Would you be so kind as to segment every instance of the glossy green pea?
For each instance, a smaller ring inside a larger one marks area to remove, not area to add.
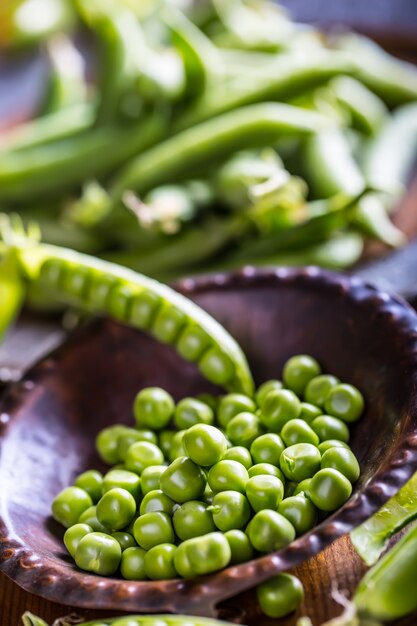
[[[283,389],[279,391],[273,391],[268,394],[263,402],[261,412],[259,419],[269,430],[276,432],[280,432],[287,421],[298,418],[301,408],[301,403],[297,396],[290,390]]]
[[[182,311],[174,307],[170,304],[162,304],[162,305],[157,312],[151,328],[152,334],[160,341],[165,343],[172,344],[177,340],[181,331],[187,322],[187,317]]]
[[[95,443],[97,452],[102,460],[109,465],[114,465],[120,461],[118,450],[118,438],[124,431],[126,427],[120,425],[116,425],[105,428],[98,433]]]
[[[167,426],[174,412],[175,406],[173,398],[168,392],[161,388],[157,387],[150,387],[142,390],[136,395],[133,409],[136,422],[138,426],[152,429],[153,430],[161,430]]]
[[[248,469],[252,466],[253,462],[251,455],[248,449],[242,446],[232,446],[226,450],[223,456],[223,460],[232,460],[236,461],[240,463],[247,469]]]
[[[210,338],[207,333],[197,326],[187,324],[187,326],[181,330],[176,346],[179,353],[185,359],[193,362],[198,361],[205,350],[210,346],[211,342]]]
[[[249,468],[248,473],[249,477],[270,475],[280,479],[284,484],[285,480],[284,475],[280,468],[273,465],[269,463],[258,463]]]
[[[93,502],[89,494],[78,487],[68,487],[60,492],[53,501],[52,506],[52,512],[54,519],[60,523],[66,528],[72,526],[78,522],[82,513],[92,506]]]
[[[217,411],[217,419],[220,426],[225,429],[232,418],[233,418],[240,413],[245,412],[255,413],[256,408],[255,404],[251,398],[242,394],[231,393],[224,396],[220,399]]]
[[[331,448],[323,454],[321,462],[321,468],[332,468],[337,470],[341,473],[352,483],[356,482],[360,475],[360,466],[355,456],[351,450],[339,447],[337,448]]]
[[[213,347],[205,351],[199,363],[200,369],[203,375],[216,384],[221,385],[227,385],[231,383],[235,373],[233,363],[228,355],[217,347]]]
[[[265,509],[256,513],[250,522],[247,528],[247,532],[252,545],[258,552],[267,553],[273,552],[285,547],[295,539],[295,530],[291,523],[281,514],[273,510]]]
[[[147,441],[156,445],[158,444],[158,439],[156,435],[153,431],[145,429],[126,428],[120,435],[118,439],[117,447],[119,460],[125,461],[128,450],[132,444],[141,441]]]
[[[307,478],[298,483],[295,488],[292,495],[297,496],[303,493],[306,498],[310,498],[309,493],[310,486],[311,482],[311,478]]]
[[[91,506],[83,512],[79,518],[78,523],[85,524],[89,525],[93,530],[95,532],[107,533],[108,529],[104,525],[100,523],[97,517],[97,506]]]
[[[136,542],[134,538],[130,533],[122,531],[119,531],[112,533],[112,537],[117,540],[120,545],[122,552],[131,547],[136,547]]]
[[[301,443],[288,447],[282,454],[280,460],[280,467],[286,478],[293,481],[298,482],[311,477],[318,471],[320,467],[321,457],[320,453],[316,447],[311,444],[305,443]]]
[[[249,478],[248,472],[244,466],[236,461],[230,460],[220,460],[217,464],[213,465],[209,471],[207,479],[209,486],[214,492],[229,491],[236,491],[245,494],[246,484]]]
[[[226,434],[228,438],[234,445],[245,447],[249,449],[253,441],[262,434],[263,431],[262,426],[258,418],[255,414],[248,412],[242,412],[231,419],[226,426]]]
[[[364,409],[364,398],[358,389],[351,385],[347,384],[338,384],[330,390],[326,398],[325,404],[325,408],[328,413],[343,420],[344,421],[350,423],[357,421],[361,416]]]
[[[339,384],[340,380],[334,376],[330,375],[319,375],[310,380],[306,387],[304,395],[306,402],[320,407],[324,407],[327,396],[332,388]]]
[[[333,440],[335,439],[347,443],[350,437],[350,433],[346,424],[338,418],[328,415],[323,415],[318,417],[311,423],[311,427],[318,436],[321,442],[328,440]]]
[[[225,437],[219,429],[213,426],[205,424],[196,424],[190,428],[184,433],[183,442],[186,453],[192,461],[201,466],[209,466],[213,465],[222,459],[227,449],[227,442]]]
[[[98,503],[96,510],[98,521],[106,527],[115,530],[119,530],[125,528],[133,518],[136,512],[136,503],[135,499],[130,492],[125,489],[119,488],[113,488],[104,494]]]
[[[141,480],[137,474],[133,472],[121,469],[112,469],[104,476],[102,490],[103,495],[107,492],[114,488],[121,488],[127,491],[138,501],[141,496]]]
[[[174,421],[175,425],[178,430],[187,429],[196,424],[213,424],[214,420],[214,414],[211,408],[202,402],[193,398],[184,398],[176,406],[174,414]]]
[[[290,521],[294,528],[297,536],[302,535],[314,527],[317,521],[317,512],[311,501],[303,495],[294,495],[287,498],[279,504],[278,511],[280,513]]]
[[[225,532],[234,529],[242,529],[248,522],[251,515],[251,509],[247,498],[242,493],[232,490],[219,492],[214,496],[212,504],[209,509],[212,514],[214,523],[220,531]]]
[[[89,470],[84,472],[77,477],[74,482],[74,486],[78,487],[83,490],[89,494],[94,504],[96,504],[101,497],[102,493],[103,476],[99,471],[95,470]]]
[[[80,569],[104,576],[108,576],[114,574],[118,569],[121,559],[122,553],[120,545],[117,540],[109,535],[103,533],[93,532],[83,537],[79,543],[75,553],[75,562]]]
[[[352,486],[348,479],[336,469],[328,468],[319,470],[312,479],[310,485],[310,498],[313,503],[318,508],[323,511],[333,511],[337,509],[349,499],[352,491]]]
[[[174,565],[174,559],[177,548],[173,543],[165,543],[152,547],[145,555],[144,563],[146,576],[152,580],[164,580],[176,578],[178,575]]]
[[[170,462],[172,462],[179,457],[186,456],[186,452],[183,440],[184,435],[186,431],[182,430],[176,432],[172,438],[171,447],[169,454],[169,458]]]
[[[233,565],[249,561],[253,558],[253,549],[248,536],[243,530],[233,529],[223,533],[228,542],[231,552],[230,564]]]
[[[318,407],[312,404],[305,402],[301,402],[301,409],[300,413],[299,418],[303,420],[309,424],[318,416],[322,415],[323,411]]]
[[[170,452],[172,447],[173,439],[176,433],[172,430],[163,430],[159,432],[158,439],[158,445],[160,449],[161,449],[163,453],[165,458],[170,459]]]
[[[156,445],[146,441],[140,441],[130,446],[126,456],[125,463],[126,469],[137,474],[141,474],[146,467],[157,465],[162,465],[164,462],[164,457],[162,452]]]
[[[208,505],[204,502],[192,500],[184,503],[175,510],[173,517],[173,524],[176,535],[183,541],[215,531],[216,527],[213,521],[213,517],[211,513],[208,509]]]
[[[285,447],[281,437],[275,433],[267,433],[258,437],[252,442],[250,450],[254,463],[258,464],[261,463],[269,463],[273,465],[279,466],[280,456]]]
[[[156,489],[147,493],[144,497],[140,505],[140,516],[146,513],[157,512],[163,512],[168,515],[172,516],[174,512],[174,508],[176,503],[170,498],[160,489]]]
[[[304,593],[303,587],[298,578],[289,574],[281,573],[258,586],[256,590],[258,601],[261,609],[264,614],[271,618],[281,618],[286,616],[295,611],[303,601]]]
[[[155,466],[149,466],[144,469],[141,475],[140,479],[141,485],[141,489],[144,496],[150,492],[156,490],[160,488],[160,477],[167,467],[163,465],[157,465]]]
[[[347,443],[344,442],[337,439],[328,439],[319,444],[318,448],[321,454],[323,455],[329,449],[341,447],[341,448],[350,449]]]
[[[174,565],[178,573],[185,578],[208,574],[224,568],[229,564],[231,557],[231,550],[228,542],[225,536],[219,532],[214,532],[203,536],[190,539],[180,544],[175,554],[174,561]]]
[[[255,399],[258,406],[262,409],[263,402],[268,394],[273,391],[280,391],[283,387],[282,381],[275,379],[271,379],[261,384],[258,388],[255,395]]]
[[[82,538],[87,535],[93,532],[93,528],[87,524],[81,523],[77,523],[66,530],[63,540],[66,547],[70,555],[74,558],[76,550]]]
[[[141,515],[135,522],[133,531],[135,539],[139,546],[146,550],[148,550],[157,545],[164,543],[173,543],[175,539],[175,536],[170,516],[162,512],[152,512]]]
[[[267,475],[258,475],[250,478],[246,486],[246,494],[252,509],[256,512],[265,509],[277,510],[279,504],[282,500],[284,495],[284,487],[282,482],[278,477]]]
[[[143,548],[137,547],[130,547],[123,551],[120,566],[120,570],[123,577],[128,580],[137,581],[146,580],[145,561],[146,552]]]
[[[307,423],[300,419],[294,419],[286,423],[282,429],[281,436],[287,447],[298,443],[307,443],[318,446],[320,440],[316,433]]]
[[[136,295],[132,299],[128,318],[131,324],[143,329],[148,329],[151,325],[156,315],[157,310],[161,306],[162,300],[158,295],[148,290],[144,290]]]
[[[313,357],[306,355],[298,355],[289,359],[285,364],[283,370],[283,381],[286,386],[300,396],[304,391],[311,379],[321,374],[321,368],[318,362]]]
[[[161,490],[169,497],[180,504],[190,500],[199,500],[202,496],[204,492],[206,484],[206,478],[204,473],[201,468],[197,465],[188,457],[180,457],[172,462],[161,476],[160,481]]]

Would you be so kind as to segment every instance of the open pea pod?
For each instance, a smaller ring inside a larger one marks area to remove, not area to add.
[[[78,626],[225,626],[230,623],[214,619],[194,616],[184,615],[134,615],[120,618],[111,618],[97,621],[90,621],[85,623],[75,622],[65,618],[55,621],[53,626],[71,626],[71,624],[78,624]],[[45,621],[29,612],[27,612],[22,616],[23,626],[49,626]]]

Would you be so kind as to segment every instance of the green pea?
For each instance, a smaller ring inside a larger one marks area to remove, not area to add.
[[[309,491],[311,482],[311,478],[308,478],[303,480],[297,484],[296,485],[292,495],[297,496],[297,495],[304,494],[305,497],[310,499]]]
[[[247,498],[241,492],[229,490],[218,493],[214,496],[212,504],[210,508],[216,527],[223,532],[226,532],[233,529],[242,529],[248,522],[251,515],[251,509]]]
[[[93,502],[89,494],[78,487],[68,487],[60,492],[53,501],[52,506],[52,512],[54,519],[67,528],[77,523],[82,513],[92,506]]]
[[[317,521],[317,512],[311,501],[303,495],[294,495],[285,499],[279,504],[278,511],[280,513],[290,521],[294,528],[297,536],[302,535],[314,527]]]
[[[281,437],[275,433],[267,433],[258,437],[252,442],[250,450],[254,463],[258,464],[261,463],[269,463],[278,466],[279,464],[280,456],[285,447]]]
[[[174,436],[176,433],[172,430],[164,430],[159,432],[158,441],[158,445],[160,449],[161,449],[163,453],[165,458],[169,459],[173,441]]]
[[[249,478],[248,472],[244,466],[236,461],[230,460],[220,460],[217,464],[213,465],[209,471],[207,479],[209,485],[214,492],[229,491],[229,490],[236,491],[245,494],[246,484]]]
[[[117,279],[114,277],[107,274],[103,274],[100,272],[92,272],[89,287],[86,294],[86,299],[87,305],[93,306],[95,310],[101,311],[105,310],[112,290],[117,283]]]
[[[290,358],[285,364],[283,370],[283,381],[286,387],[292,390],[298,395],[302,395],[307,385],[311,379],[321,374],[321,368],[316,359],[308,355],[297,355]]]
[[[319,470],[312,479],[310,485],[310,497],[313,503],[318,508],[323,511],[333,511],[337,509],[348,500],[352,492],[352,488],[351,484],[347,478],[337,470],[332,468],[328,468]]]
[[[95,470],[89,470],[84,472],[77,477],[74,482],[74,486],[78,487],[83,490],[89,494],[94,504],[96,504],[101,497],[102,493],[102,489],[103,477],[99,471]]]
[[[249,449],[253,441],[262,434],[263,430],[260,422],[258,418],[255,414],[248,412],[243,412],[232,418],[227,425],[226,430],[226,434],[229,440],[235,445],[245,447]]]
[[[170,516],[162,512],[152,512],[141,515],[135,522],[133,531],[135,539],[139,546],[146,550],[150,550],[154,546],[164,543],[173,543],[175,539],[175,536]]]
[[[208,506],[205,502],[195,501],[190,501],[184,503],[175,510],[173,517],[173,524],[176,535],[183,541],[215,531],[216,529],[211,512],[208,510]]]
[[[157,312],[151,330],[152,333],[159,341],[170,344],[174,344],[178,338],[181,331],[187,322],[187,317],[181,310],[177,309],[170,304],[165,305],[163,303]]]
[[[174,423],[178,430],[187,429],[196,424],[212,424],[214,421],[214,414],[211,408],[202,402],[193,398],[184,398],[177,404],[174,415]]]
[[[358,389],[351,385],[347,384],[339,384],[332,388],[327,395],[325,403],[325,408],[328,413],[337,417],[346,422],[351,423],[357,421],[363,413],[364,407],[364,400],[362,395]]]
[[[321,462],[321,468],[332,468],[337,470],[340,472],[352,483],[356,482],[360,475],[360,466],[355,456],[351,450],[339,447],[335,447],[328,450],[323,454]]]
[[[262,423],[270,430],[276,432],[280,432],[287,421],[298,418],[301,408],[301,403],[297,396],[290,390],[283,389],[279,391],[273,391],[268,394],[264,400],[259,418]]]
[[[211,466],[221,460],[225,453],[227,448],[227,444],[226,439],[221,431],[217,428],[213,426],[205,424],[196,424],[187,430],[184,434],[183,441],[186,453],[192,461],[201,466]]]
[[[182,430],[175,433],[172,440],[171,449],[169,455],[169,459],[171,463],[176,459],[180,457],[187,456],[183,440],[184,435],[187,430]]]
[[[247,469],[251,467],[253,463],[251,455],[248,449],[242,446],[234,446],[227,449],[223,456],[223,460],[232,460],[236,461],[240,463]]]
[[[284,495],[284,487],[282,481],[277,477],[269,475],[258,475],[250,478],[246,486],[246,494],[252,509],[256,512],[265,509],[277,510],[279,504],[282,500]]]
[[[106,534],[97,532],[93,532],[83,537],[79,543],[75,553],[75,562],[80,569],[104,576],[108,576],[114,574],[118,569],[121,559],[122,553],[120,545],[116,539]]]
[[[121,559],[120,570],[123,577],[128,580],[137,581],[146,580],[145,561],[146,552],[143,548],[137,547],[130,547],[123,551]]]
[[[273,391],[279,391],[283,388],[283,384],[280,380],[272,379],[261,384],[257,390],[255,397],[257,405],[262,409],[263,403],[269,393]]]
[[[111,469],[104,477],[103,482],[102,493],[104,494],[114,488],[121,488],[126,490],[138,501],[141,496],[141,480],[138,475],[130,471],[119,469]]]
[[[156,313],[162,302],[161,298],[156,294],[155,294],[150,291],[144,290],[135,296],[131,303],[129,315],[129,320],[132,325],[140,328],[147,329],[151,326],[156,315]]]
[[[190,500],[199,500],[203,494],[206,484],[206,478],[201,468],[197,465],[188,457],[180,457],[171,463],[162,475],[160,479],[160,485],[163,492],[174,501],[180,504]]]
[[[269,463],[259,463],[252,466],[248,471],[249,477],[270,475],[280,479],[284,484],[285,478],[281,469]]]
[[[229,356],[216,347],[212,347],[206,351],[199,362],[199,366],[200,370],[205,377],[212,382],[219,385],[225,385],[230,382],[234,375],[234,366]]]
[[[174,564],[174,559],[177,548],[173,543],[164,543],[151,548],[145,555],[144,561],[145,571],[148,578],[152,580],[164,580],[176,578],[178,576]]]
[[[93,532],[92,527],[87,524],[77,523],[66,530],[63,540],[66,547],[70,555],[74,558],[76,550],[82,538],[87,535]]]
[[[326,399],[331,389],[340,383],[340,381],[337,377],[330,375],[319,375],[310,380],[306,387],[304,395],[306,402],[310,403],[319,407],[324,407]]]
[[[333,448],[337,448],[342,447],[340,448],[350,449],[348,445],[343,441],[342,441],[335,439],[328,439],[319,444],[318,448],[320,452],[322,455],[328,450]]]
[[[149,428],[153,430],[161,430],[167,426],[174,412],[175,406],[173,398],[168,392],[161,388],[157,387],[149,387],[140,391],[136,396],[133,409],[136,422],[138,426]]]
[[[295,530],[291,523],[282,515],[275,511],[266,509],[257,512],[250,522],[247,528],[247,532],[252,545],[257,551],[264,553],[270,553],[281,549],[285,547],[295,539]]]
[[[271,618],[281,618],[286,616],[295,611],[303,601],[304,593],[303,587],[298,578],[289,574],[281,573],[258,586],[256,590],[258,601],[261,609],[264,614]]]
[[[311,427],[318,436],[321,442],[331,439],[335,439],[347,443],[350,437],[350,433],[346,424],[338,418],[328,415],[323,415],[318,417],[311,423]]]
[[[256,406],[252,399],[242,394],[232,393],[231,394],[227,394],[220,399],[217,411],[217,419],[220,426],[225,429],[232,418],[233,418],[240,413],[245,412],[255,413]]]
[[[91,506],[83,512],[79,518],[78,523],[85,524],[89,525],[93,530],[95,532],[107,533],[108,529],[104,525],[100,523],[97,517],[97,506]]]
[[[142,441],[147,441],[156,445],[158,444],[158,439],[154,432],[150,430],[145,429],[125,428],[118,438],[117,448],[120,461],[125,461],[127,453],[131,445],[137,442]]]
[[[305,443],[301,443],[288,447],[282,454],[280,460],[280,467],[286,478],[293,481],[298,482],[311,477],[318,471],[320,467],[321,457],[320,453],[316,447],[311,444]]]
[[[170,498],[160,489],[158,489],[148,492],[144,497],[140,505],[140,514],[142,515],[146,513],[157,512],[163,512],[170,516],[173,515],[175,504],[175,502]]]
[[[225,536],[219,532],[213,532],[201,537],[197,537],[187,540],[180,544],[174,556],[174,565],[178,573],[185,578],[190,578],[195,576],[208,574],[224,568],[229,564],[231,557],[231,550],[228,542]]]
[[[106,527],[115,530],[119,530],[125,528],[133,518],[136,512],[136,503],[135,499],[130,492],[125,489],[119,488],[113,488],[104,494],[98,503],[96,510],[98,521]]]
[[[107,303],[107,311],[111,316],[123,321],[128,319],[130,306],[133,298],[137,292],[136,288],[121,283],[119,284],[115,284],[111,290]]]
[[[122,552],[131,547],[136,547],[136,542],[134,538],[130,533],[122,531],[119,531],[112,533],[112,537],[117,540],[120,545]]]
[[[141,489],[144,496],[150,492],[156,490],[160,488],[160,477],[167,467],[164,465],[158,465],[154,466],[149,466],[144,469],[142,473],[140,478],[141,484]]]
[[[162,452],[156,445],[146,441],[141,441],[131,445],[126,455],[125,466],[127,470],[139,474],[141,474],[146,467],[157,465],[162,465],[164,462],[164,457]]]
[[[301,409],[300,413],[299,418],[303,420],[309,424],[317,417],[322,415],[322,409],[312,404],[305,402],[301,402]]]
[[[244,531],[236,529],[232,529],[223,534],[228,541],[231,552],[230,564],[233,565],[249,561],[253,558],[253,549],[248,536]]]
[[[67,267],[63,274],[62,281],[62,288],[73,295],[83,297],[87,290],[90,278],[90,274],[86,268],[73,265],[72,267]]]
[[[105,428],[98,433],[95,443],[97,452],[101,459],[106,463],[110,465],[114,465],[120,461],[118,450],[118,438],[125,431],[126,426],[116,425]]]
[[[203,353],[211,345],[211,338],[201,328],[191,325],[187,325],[180,333],[176,346],[178,352],[184,358],[189,361],[198,361]]]
[[[318,436],[314,431],[307,423],[300,419],[293,419],[285,424],[281,432],[281,436],[287,446],[290,446],[299,443],[307,443],[318,446],[320,440]]]

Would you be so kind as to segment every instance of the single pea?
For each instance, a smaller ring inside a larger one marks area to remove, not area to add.
[[[119,425],[115,425],[106,428],[100,431],[97,436],[95,442],[96,449],[99,456],[104,462],[110,465],[114,465],[120,461],[118,450],[118,439],[124,432],[127,427]]]
[[[280,432],[287,421],[298,418],[301,408],[301,404],[299,398],[291,390],[283,389],[279,391],[273,391],[268,394],[264,400],[259,418],[262,423],[270,430],[276,432]]]
[[[259,604],[262,611],[265,615],[271,618],[281,618],[286,616],[295,611],[303,601],[304,593],[303,587],[298,578],[289,574],[281,573],[258,586],[256,591]]]
[[[248,522],[251,515],[251,509],[247,498],[241,492],[229,490],[220,492],[214,496],[212,505],[209,508],[212,514],[214,523],[219,530],[225,532],[234,529],[242,529]]]
[[[67,528],[77,523],[82,513],[93,505],[93,501],[88,493],[79,487],[67,487],[57,495],[52,504],[52,512],[54,519]]]
[[[273,391],[279,391],[283,388],[283,384],[280,380],[272,379],[262,383],[258,388],[255,397],[257,405],[262,409],[263,403],[269,393]]]
[[[137,474],[141,474],[146,467],[157,465],[162,465],[164,462],[164,457],[162,451],[154,444],[144,441],[143,441],[132,444],[127,453],[125,463],[126,469]]]
[[[101,497],[102,493],[102,489],[103,477],[99,471],[95,470],[88,470],[78,475],[74,482],[74,486],[78,487],[83,490],[89,494],[91,498],[93,503],[96,504]]]
[[[152,292],[144,289],[141,293],[137,294],[132,301],[130,309],[130,322],[135,326],[146,329],[150,327],[155,317],[156,313],[162,302],[160,297]]]
[[[294,495],[285,499],[279,504],[278,511],[280,513],[290,521],[294,528],[297,536],[302,535],[314,527],[317,521],[317,512],[315,507],[311,501],[303,495]]]
[[[328,439],[319,444],[318,448],[320,452],[322,455],[328,450],[333,448],[337,448],[342,447],[340,448],[350,449],[348,444],[343,441],[342,441],[335,439]]]
[[[269,463],[259,463],[252,466],[248,471],[249,477],[270,475],[280,479],[284,484],[285,480],[284,474],[281,469]]]
[[[211,408],[202,402],[193,398],[183,398],[176,406],[174,414],[174,422],[177,429],[187,429],[196,424],[213,424],[214,420],[214,414]]]
[[[172,442],[171,449],[169,454],[169,458],[170,462],[172,462],[179,457],[186,456],[186,452],[183,440],[184,435],[186,431],[182,430],[175,433]]]
[[[136,542],[134,538],[130,533],[123,531],[118,531],[113,533],[112,532],[112,537],[117,540],[121,547],[122,552],[127,549],[133,547],[137,546]]]
[[[199,500],[203,494],[206,484],[206,478],[204,473],[201,468],[197,465],[188,457],[179,457],[170,464],[160,478],[160,486],[163,492],[174,501],[180,504],[190,500]]]
[[[148,429],[143,429],[127,428],[119,435],[117,444],[118,456],[121,461],[125,461],[127,453],[131,445],[137,442],[142,441],[147,441],[156,445],[158,444],[158,439],[154,432]]]
[[[144,563],[146,576],[152,580],[166,580],[178,577],[174,564],[174,558],[177,548],[173,543],[165,543],[152,547],[145,555]]]
[[[332,468],[328,468],[319,470],[312,479],[310,485],[310,497],[313,503],[318,508],[323,511],[333,511],[337,509],[348,500],[352,492],[352,488],[351,484],[347,478],[337,470]]]
[[[350,437],[350,433],[346,424],[341,420],[335,417],[328,415],[323,415],[318,417],[311,423],[311,427],[318,436],[321,442],[331,439],[335,439],[347,443]]]
[[[210,487],[214,492],[229,491],[229,490],[236,491],[245,494],[246,484],[249,478],[248,472],[244,466],[236,461],[230,460],[220,460],[217,464],[213,465],[209,471],[207,479]]]
[[[323,413],[322,409],[312,404],[305,402],[301,402],[301,409],[300,414],[298,418],[304,420],[307,424],[311,424],[312,421]]]
[[[227,425],[226,430],[226,434],[229,440],[236,446],[243,446],[249,449],[253,441],[262,434],[263,431],[262,426],[258,418],[254,413],[246,412],[242,412],[231,419]]]
[[[295,530],[291,523],[282,515],[275,511],[266,509],[257,512],[250,522],[247,528],[247,532],[252,545],[258,552],[267,553],[273,552],[285,547],[295,539]]]
[[[143,548],[137,547],[130,547],[123,551],[121,559],[120,570],[123,577],[128,580],[137,581],[146,580],[147,578],[145,571],[145,558],[146,552]]]
[[[321,468],[332,468],[337,470],[340,472],[352,483],[357,481],[360,475],[360,466],[355,456],[351,450],[339,447],[340,448],[332,448],[328,450],[323,454],[321,462]]]
[[[318,436],[314,431],[307,423],[300,419],[294,419],[285,424],[281,432],[281,436],[287,447],[299,443],[307,443],[318,446],[320,440]]]
[[[173,439],[176,433],[174,430],[161,430],[158,435],[158,446],[162,451],[166,459],[170,459],[170,453],[172,446]]]
[[[189,361],[198,361],[203,353],[211,344],[211,340],[207,333],[199,327],[187,324],[180,333],[176,344],[176,348],[179,354]]]
[[[224,568],[229,564],[231,557],[231,550],[228,542],[225,536],[219,532],[213,532],[201,537],[196,537],[185,541],[180,544],[174,556],[174,565],[179,575],[185,578],[190,578],[195,576],[208,574]]]
[[[66,548],[71,556],[74,558],[76,550],[82,538],[87,535],[93,532],[92,527],[87,524],[81,523],[77,523],[66,530],[63,540]]]
[[[173,517],[173,524],[176,535],[183,541],[215,531],[216,529],[211,512],[208,509],[208,505],[204,502],[192,500],[184,503],[175,510]]]
[[[175,539],[175,536],[170,516],[162,512],[152,512],[141,515],[136,521],[134,525],[134,537],[139,546],[149,551],[154,546],[164,543],[173,543]]]
[[[332,388],[326,397],[325,408],[328,413],[337,417],[346,422],[351,423],[357,421],[362,415],[364,408],[364,399],[360,391],[355,387],[349,384],[339,384]]]
[[[89,525],[93,530],[95,532],[107,533],[108,529],[104,525],[100,523],[97,517],[97,506],[91,506],[83,512],[79,518],[78,523],[85,524]]]
[[[226,439],[221,430],[213,426],[205,424],[196,424],[188,429],[184,434],[183,441],[185,450],[190,459],[200,466],[211,466],[221,460],[227,448],[227,444]]]
[[[233,565],[249,561],[253,558],[253,549],[248,536],[243,530],[233,529],[223,533],[228,542],[231,552],[230,564]]]
[[[280,467],[286,478],[293,481],[298,482],[311,477],[318,471],[320,467],[321,457],[320,453],[316,447],[311,444],[305,443],[293,445],[285,449],[280,458]]]
[[[217,411],[217,419],[220,426],[225,429],[230,421],[237,415],[243,412],[247,412],[254,413],[256,409],[256,406],[252,399],[242,394],[232,393],[224,395],[220,400]]]
[[[309,381],[321,374],[321,368],[316,359],[308,355],[296,355],[287,360],[283,368],[283,381],[286,387],[292,390],[298,395],[302,395]]]
[[[176,503],[170,498],[160,489],[157,489],[149,492],[144,497],[140,505],[140,516],[146,513],[157,512],[163,512],[172,517]]]
[[[140,500],[141,494],[141,480],[139,476],[133,472],[121,469],[111,469],[104,477],[102,491],[103,495],[114,488],[121,488],[126,490],[134,497],[136,501]]]
[[[277,510],[279,504],[282,500],[284,495],[284,487],[282,481],[277,477],[269,475],[257,475],[249,479],[246,486],[246,494],[250,504],[255,512],[265,509]]]
[[[133,286],[124,284],[120,280],[120,283],[114,285],[110,292],[109,297],[106,303],[108,312],[111,316],[123,321],[128,317],[128,311],[132,300],[136,293]]]
[[[223,456],[223,460],[232,460],[236,461],[240,463],[247,469],[251,467],[253,463],[252,457],[248,449],[242,446],[232,446],[226,450]]]
[[[267,433],[258,437],[253,441],[250,449],[253,460],[255,464],[264,463],[269,463],[273,465],[279,466],[280,456],[285,447],[281,437],[275,433]]]
[[[310,490],[311,478],[308,478],[303,480],[297,484],[292,495],[297,496],[303,493],[305,497],[310,499],[309,490]]]
[[[332,388],[339,384],[340,380],[336,377],[331,375],[319,375],[310,380],[305,390],[304,397],[307,402],[320,407],[324,407],[327,396]]]
[[[122,553],[120,545],[117,540],[109,535],[103,533],[93,532],[83,537],[80,541],[77,547],[74,558],[77,565],[80,569],[104,576],[110,576],[116,572],[120,564]]]
[[[225,385],[232,379],[235,373],[233,363],[228,355],[217,347],[211,347],[203,355],[199,363],[200,370],[205,377],[212,382],[219,385]]]
[[[141,484],[141,489],[144,496],[150,492],[156,490],[160,488],[160,477],[167,467],[164,465],[147,466],[143,471],[140,478]]]
[[[136,512],[136,502],[132,494],[125,489],[119,488],[113,488],[104,494],[98,503],[96,511],[99,522],[108,528],[116,531],[125,528],[133,518]]]
[[[160,341],[169,344],[174,344],[178,339],[180,334],[187,322],[187,317],[182,311],[169,304],[165,305],[163,303],[157,312],[153,323],[151,329],[152,334]]]
[[[149,428],[153,430],[161,430],[167,426],[174,412],[175,406],[173,398],[168,392],[161,388],[157,387],[150,387],[141,390],[136,396],[133,409],[136,422],[140,427]]]

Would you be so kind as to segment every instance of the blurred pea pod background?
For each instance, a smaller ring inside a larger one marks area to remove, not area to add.
[[[294,23],[280,5],[262,0],[8,0],[0,8],[0,55],[12,65],[31,58],[30,78],[40,86],[34,118],[28,120],[23,96],[21,110],[13,111],[13,123],[0,131],[0,207],[3,212],[18,213],[26,223],[38,222],[44,240],[107,258],[167,282],[188,274],[238,267],[244,264],[316,264],[334,268],[349,268],[361,258],[366,240],[377,240],[394,249],[407,241],[391,217],[411,178],[417,152],[417,67],[391,56],[367,37],[349,32],[324,33],[311,26]],[[6,106],[7,93],[1,92],[0,110]]]

